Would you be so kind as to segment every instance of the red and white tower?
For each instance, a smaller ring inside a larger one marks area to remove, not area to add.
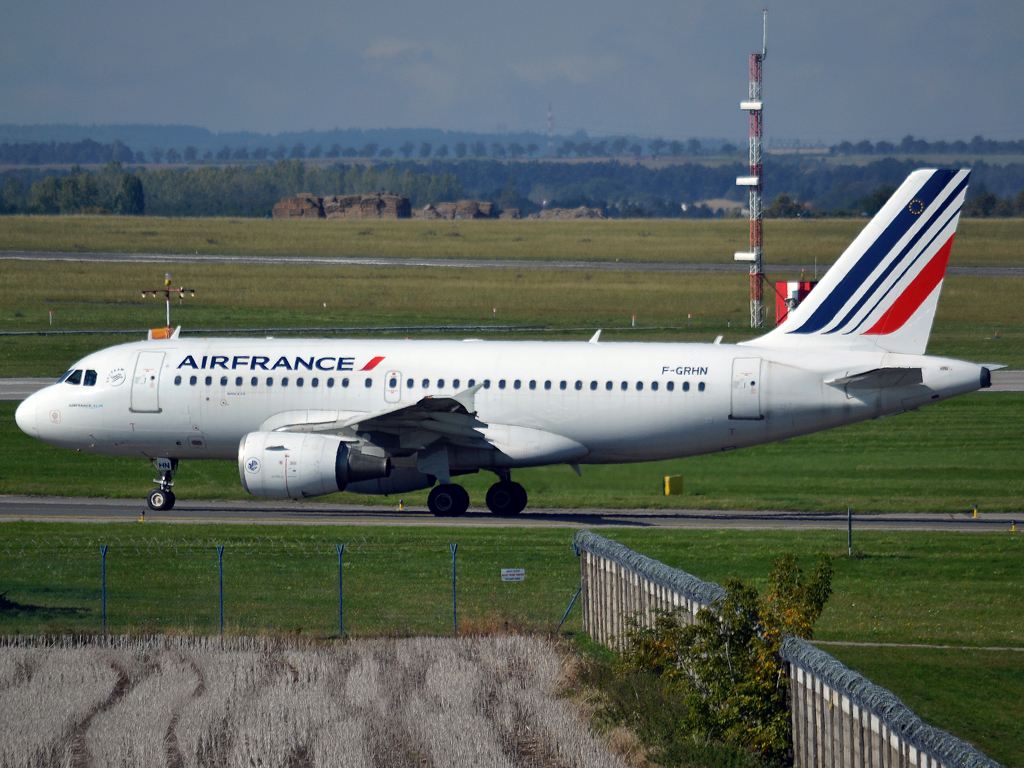
[[[763,186],[762,146],[763,126],[762,67],[766,52],[766,23],[767,9],[764,9],[762,52],[751,54],[749,60],[750,74],[748,100],[741,102],[741,110],[749,111],[750,119],[749,158],[750,175],[737,178],[737,185],[749,187],[749,209],[750,251],[734,253],[734,260],[750,262],[750,323],[752,328],[764,328],[765,313],[763,297]]]

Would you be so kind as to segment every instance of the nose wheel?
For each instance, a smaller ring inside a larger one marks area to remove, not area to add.
[[[504,517],[517,516],[527,505],[528,499],[527,494],[523,486],[508,479],[503,479],[490,487],[486,496],[486,504],[490,511],[497,516]]]
[[[174,484],[171,473],[177,468],[177,459],[154,459],[154,464],[161,474],[160,478],[152,481],[159,486],[148,495],[147,502],[150,509],[156,511],[166,511],[172,509],[176,499],[175,495],[171,490]]]

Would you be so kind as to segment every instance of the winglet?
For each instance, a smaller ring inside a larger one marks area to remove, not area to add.
[[[598,343],[601,332],[600,328],[591,338],[588,343],[596,344]]]
[[[475,394],[483,387],[483,383],[481,383],[457,393],[450,398],[456,401],[466,408],[467,412],[471,414],[476,414],[475,403]]]

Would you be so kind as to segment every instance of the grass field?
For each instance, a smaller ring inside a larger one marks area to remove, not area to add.
[[[451,633],[451,542],[458,542],[459,617],[462,632],[554,629],[579,582],[579,567],[566,529],[406,529],[359,527],[260,527],[193,525],[0,523],[0,633],[98,631],[100,623],[100,543],[107,542],[107,604],[110,631],[183,631],[209,635],[217,629],[217,543],[225,546],[225,615],[229,633],[277,633],[325,636],[337,635],[337,560],[334,542],[348,542],[344,564],[346,633],[351,635]],[[1024,534],[963,534],[920,532],[856,532],[854,559],[845,557],[845,531],[723,531],[618,529],[611,537],[641,552],[714,582],[734,576],[763,588],[773,558],[792,550],[807,566],[820,550],[835,555],[834,594],[818,624],[817,638],[825,640],[1021,647],[1024,643]],[[1024,738],[1017,713],[1024,654],[828,646],[828,650],[881,685],[891,688],[931,723],[962,735],[1011,767],[1024,765]],[[526,581],[506,584],[498,579],[501,567],[524,567]],[[579,631],[579,610],[575,607],[564,628]]]
[[[587,338],[594,329],[602,327],[604,340],[710,341],[720,333],[728,343],[749,337],[747,280],[743,275],[432,269],[188,264],[170,266],[175,283],[195,288],[198,294],[172,306],[172,321],[185,329],[367,327],[462,325],[513,325],[546,326],[546,332],[475,331],[458,334],[497,338]],[[160,287],[165,265],[62,263],[0,261],[0,331],[40,332],[76,330],[125,330],[161,326],[165,319],[162,299],[141,299],[139,290]],[[950,277],[945,282],[929,353],[1024,367],[1024,304],[1017,298],[1024,290],[1024,278],[982,278]],[[114,335],[0,337],[0,376],[58,376],[75,360],[96,349],[138,337]],[[434,339],[446,334],[402,331],[400,335]],[[395,336],[395,332],[350,332],[354,335]]]
[[[420,221],[270,220],[260,219],[64,216],[54,217],[0,216],[0,250],[381,257],[604,260],[730,263],[733,252],[748,247],[748,222],[742,219],[724,220],[500,221]],[[832,263],[866,224],[864,219],[803,220],[766,220],[764,228],[766,262],[770,265]],[[1024,219],[961,220],[950,263],[954,265],[1020,265],[1024,259]]]
[[[514,477],[527,488],[531,507],[774,509],[841,511],[849,504],[857,511],[914,511],[963,512],[978,504],[982,511],[1018,511],[1024,509],[1024,452],[1019,448],[1024,426],[1024,394],[980,392],[889,419],[874,420],[818,434],[732,452],[661,462],[630,465],[583,466],[580,479],[566,465],[517,470]],[[147,461],[76,453],[45,445],[22,433],[13,422],[15,403],[0,403],[0,442],[4,447],[4,461],[0,463],[0,493],[145,498],[155,473]],[[237,464],[227,461],[182,462],[175,477],[179,499],[249,499],[239,485]],[[475,504],[481,504],[494,475],[485,472],[459,477]],[[338,494],[318,499],[324,501],[396,505],[397,498]],[[662,477],[671,474],[684,475],[683,495],[662,496]],[[426,491],[403,494],[406,505],[425,505]]]

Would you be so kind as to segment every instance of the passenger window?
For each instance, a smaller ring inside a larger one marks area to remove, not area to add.
[[[97,379],[97,372],[94,370],[86,370],[83,383],[84,386],[95,386]]]
[[[314,377],[311,381],[311,386],[316,389],[319,385],[319,379]]]
[[[410,389],[414,388],[414,379],[410,378],[406,381],[406,386],[409,390]]]
[[[367,377],[365,380],[365,387],[369,389],[372,385],[372,378]]]
[[[191,386],[195,386],[196,385],[198,380],[196,376],[192,375],[194,376],[191,376],[189,382]]]
[[[453,382],[453,388],[458,389],[460,384],[460,380],[458,379],[454,379]]]
[[[228,382],[228,377],[224,376],[222,376],[220,380],[220,385],[223,386],[227,386]]]
[[[651,383],[651,388],[653,391],[657,391],[659,387],[659,385],[657,381]]]
[[[304,385],[304,378],[299,377],[296,381],[296,386],[301,387]]]
[[[212,377],[210,376],[206,376],[205,379],[205,385],[208,386],[212,386]]]
[[[550,390],[552,385],[552,383],[550,380],[546,380],[544,384],[544,389],[546,390]]]
[[[515,380],[513,385],[516,390],[520,389],[521,387],[521,381],[519,380]]]
[[[688,392],[690,388],[690,385],[688,381],[684,381],[682,384],[682,389],[684,392]]]
[[[622,381],[620,387],[622,391],[626,391],[628,388],[628,382],[624,381]]]
[[[699,382],[698,386],[698,390],[701,392],[705,391],[705,383],[703,382]]]
[[[445,383],[444,379],[439,379],[437,383],[438,390],[439,389],[443,389],[445,384]]]
[[[483,385],[484,389],[489,389],[491,384],[490,380],[484,380]]]
[[[182,378],[180,375],[176,375],[178,376],[175,376],[174,383],[176,386],[181,384]]]
[[[288,386],[289,382],[289,378],[287,377],[282,377],[281,382],[281,386],[285,387]]]
[[[333,388],[335,383],[335,382],[334,378],[328,378],[327,383],[327,387],[329,388]]]
[[[560,390],[565,390],[567,387],[567,382],[563,380],[561,380],[559,386]]]
[[[578,380],[575,383],[575,389],[577,390],[581,390],[583,385],[582,386],[582,381]]]
[[[498,381],[498,385],[499,389],[504,389],[506,385],[506,381],[503,379]]]
[[[397,378],[393,376],[389,379],[389,383],[388,387],[393,389],[397,387]]]
[[[251,386],[255,387],[258,386],[258,377],[253,376],[251,379]]]
[[[475,379],[469,379],[467,385],[467,386],[471,388],[471,387],[475,386]]]
[[[642,391],[643,389],[643,383],[639,381],[636,384],[636,390],[638,391]]]
[[[82,370],[79,369],[72,372],[66,379],[66,383],[74,385],[80,385],[82,378]]]
[[[429,387],[429,379],[423,379],[422,384],[422,385],[424,389],[428,389]]]
[[[590,384],[590,388],[592,391],[597,389],[598,385],[598,381],[592,381]]]
[[[609,391],[613,389],[613,382],[611,381],[607,381],[605,386],[606,390],[608,390]]]
[[[266,385],[269,387],[273,385],[274,381],[273,377],[268,377],[266,380]]]
[[[243,379],[241,376],[237,376],[235,380],[235,386],[239,387],[243,385]]]
[[[536,389],[536,381],[532,379],[529,383],[529,387],[532,391]]]
[[[670,381],[666,383],[666,387],[669,392],[673,391],[674,389],[674,382]]]
[[[343,378],[341,382],[341,384],[343,388],[347,388],[349,385],[349,379],[347,378]]]

